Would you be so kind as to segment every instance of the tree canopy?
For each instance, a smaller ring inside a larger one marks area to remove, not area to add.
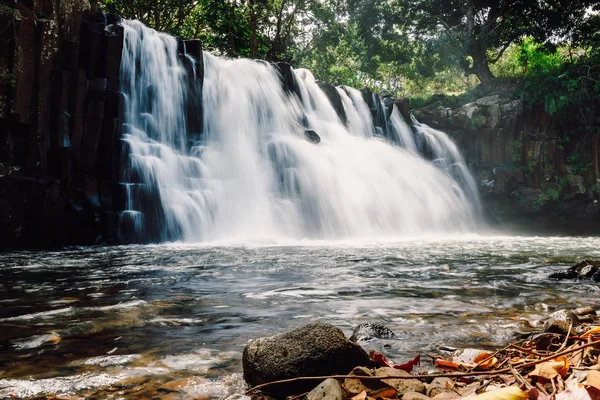
[[[564,43],[585,53],[597,52],[600,44],[600,1],[596,0],[155,0],[99,0],[104,10],[127,18],[138,19],[153,28],[186,38],[199,38],[210,52],[235,57],[241,56],[277,61],[290,61],[294,66],[310,68],[317,78],[339,84],[369,87],[392,92],[422,90],[433,81],[449,90],[474,84],[469,74],[474,74],[483,85],[491,85],[494,80],[493,65],[509,50],[530,40],[538,44],[537,51],[553,52]]]

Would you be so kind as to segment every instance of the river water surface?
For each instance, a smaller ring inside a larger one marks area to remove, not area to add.
[[[203,245],[173,244],[138,246],[73,248],[57,251],[0,253],[0,398],[51,395],[73,396],[128,379],[171,379],[184,376],[196,377],[186,393],[205,398],[219,398],[244,390],[241,375],[241,353],[248,340],[285,331],[312,321],[329,322],[341,328],[348,336],[360,322],[379,321],[397,333],[395,340],[367,342],[364,346],[384,351],[389,358],[404,362],[419,352],[439,351],[439,346],[466,347],[495,347],[507,343],[519,328],[519,317],[534,321],[554,309],[586,305],[598,306],[599,285],[585,282],[551,282],[545,276],[587,258],[600,258],[600,238],[556,237],[462,236],[451,238],[406,239],[375,242],[301,242],[272,245]]]

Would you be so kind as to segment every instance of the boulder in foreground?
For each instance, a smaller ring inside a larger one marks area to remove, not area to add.
[[[369,358],[366,352],[358,345],[348,340],[340,329],[330,324],[316,322],[301,327],[292,331],[275,336],[253,340],[245,348],[243,354],[243,373],[245,381],[252,386],[274,381],[305,376],[321,376],[337,374],[347,374],[356,366],[369,364]],[[282,396],[303,393],[314,388],[318,381],[300,381],[269,386],[263,391]]]

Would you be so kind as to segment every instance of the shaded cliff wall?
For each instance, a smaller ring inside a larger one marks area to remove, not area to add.
[[[114,24],[116,19],[92,13],[88,0],[30,0],[13,2],[0,8],[0,138],[0,247],[36,247],[118,241],[118,213],[125,207],[124,187],[119,184],[123,99],[119,89],[119,71],[123,39],[122,28]]]
[[[448,106],[441,104],[432,105],[413,111],[419,120],[448,133],[456,140],[472,170],[476,173],[485,205],[492,223],[523,222],[523,217],[535,220],[565,220],[594,223],[600,221],[600,154],[599,133],[600,109],[594,104],[570,106],[564,113],[551,115],[541,106],[528,107],[520,100],[504,94],[492,94],[467,104]]]

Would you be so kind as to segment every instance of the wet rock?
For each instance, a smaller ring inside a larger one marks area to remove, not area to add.
[[[579,325],[579,320],[576,314],[573,312],[569,310],[565,309],[561,309],[550,314],[550,317],[556,320],[564,321],[568,323],[572,323],[574,327],[575,326]]]
[[[346,114],[341,97],[336,87],[328,83],[322,82],[318,82],[319,87],[325,94],[342,122],[342,123],[347,124],[347,118]]]
[[[374,322],[360,323],[354,330],[350,338],[350,340],[354,342],[363,341],[369,340],[375,338],[389,339],[394,337],[394,333],[388,328],[381,324]]]
[[[550,274],[549,277],[551,279],[561,280],[568,279],[589,279],[596,282],[600,282],[600,261],[595,261],[585,260],[564,271],[558,272]]]
[[[316,144],[320,143],[321,139],[319,135],[313,130],[305,130],[304,133],[305,138],[309,141]]]
[[[572,329],[572,327],[568,322],[561,320],[551,319],[546,322],[545,328],[545,332],[550,333],[556,333],[562,335],[566,335],[569,333],[569,329]]]
[[[167,382],[157,388],[161,390],[169,392],[184,392],[185,388],[193,386],[205,382],[205,379],[198,377],[187,377]]]
[[[355,366],[368,365],[369,361],[368,355],[361,347],[347,339],[341,330],[332,325],[318,322],[306,325],[286,333],[270,337],[253,340],[245,347],[242,358],[244,379],[249,385],[253,386],[277,380],[306,376],[345,374],[352,370]],[[315,383],[299,381],[270,387],[265,390],[278,395],[296,394],[311,390]]]
[[[319,386],[318,386],[306,395],[305,400],[344,400],[346,397],[345,393],[340,383],[334,379],[330,378],[322,382]]]
[[[426,393],[425,392],[426,389],[424,384],[417,379],[386,379],[381,381],[396,389],[398,396],[408,392]],[[383,368],[378,368],[375,372],[375,376],[400,376],[404,377],[413,375],[405,371],[398,369],[387,367]]]
[[[588,307],[580,307],[573,310],[573,313],[578,316],[592,315],[596,315],[596,312],[594,308],[592,307],[586,306]]]
[[[554,312],[550,315],[550,319],[546,321],[545,328],[545,332],[556,333],[563,335],[567,335],[570,329],[577,327],[580,323],[579,319],[577,315],[571,311],[566,309],[562,309]]]

